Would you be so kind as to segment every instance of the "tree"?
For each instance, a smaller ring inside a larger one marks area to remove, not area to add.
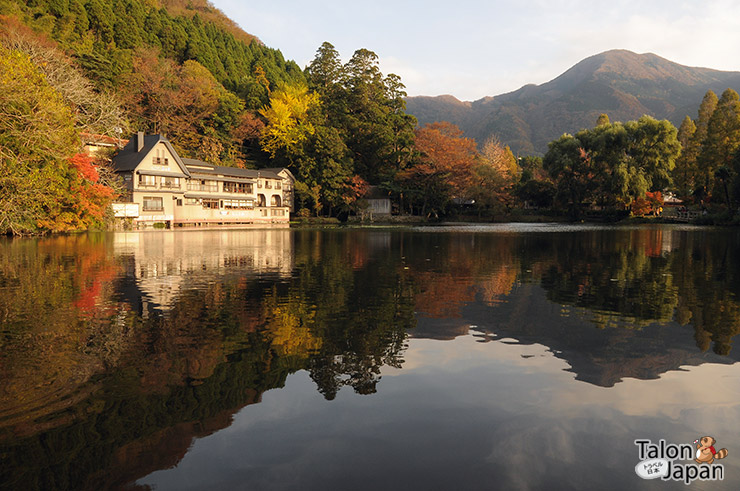
[[[556,199],[562,206],[566,207],[574,218],[578,218],[582,212],[583,205],[592,199],[598,186],[591,157],[578,138],[568,134],[564,134],[559,139],[549,143],[548,150],[543,159],[543,165],[556,183]]]
[[[496,205],[509,204],[512,188],[518,177],[519,169],[516,159],[508,146],[504,146],[496,137],[491,137],[484,144],[480,152],[479,157],[472,170],[472,182],[467,194],[475,200],[479,213],[485,209],[490,209]]]
[[[646,191],[660,191],[671,184],[671,173],[675,166],[675,162],[680,154],[680,144],[677,138],[677,130],[668,120],[659,121],[649,116],[643,116],[636,122],[632,121],[625,124],[631,144],[628,150],[631,165],[636,171],[630,173],[639,176],[636,180],[645,182],[644,192],[641,184],[635,185],[628,191],[632,197],[642,196]]]
[[[283,85],[271,95],[269,106],[263,108],[259,112],[267,121],[261,140],[263,150],[269,153],[272,158],[282,157],[292,164],[302,155],[304,142],[314,133],[314,127],[309,118],[309,110],[319,103],[318,95],[309,93],[307,87]]]
[[[584,202],[599,204],[603,206],[629,205],[634,199],[643,197],[647,191],[661,190],[670,184],[670,177],[680,150],[675,127],[667,121],[658,121],[648,116],[644,116],[638,120],[625,123],[603,124],[591,130],[583,130],[574,136],[566,135],[552,144],[544,160],[545,167],[556,182],[558,189],[558,197],[563,204],[567,203],[576,216]]]
[[[610,125],[610,120],[607,114],[605,113],[601,113],[603,114],[600,114],[597,120],[596,124],[597,128],[599,126],[606,125]]]
[[[438,214],[452,198],[466,198],[473,179],[472,169],[477,157],[475,141],[464,137],[458,127],[448,122],[431,123],[416,131],[416,148],[419,153],[414,162],[408,168],[398,173],[398,179],[402,187],[417,205],[421,202],[420,211],[422,215]]]
[[[117,95],[108,90],[98,91],[93,87],[93,83],[76,68],[73,63],[53,42],[42,35],[34,32],[14,18],[8,17],[0,19],[0,42],[8,49],[25,53],[33,63],[44,75],[48,84],[54,88],[63,98],[66,104],[74,108],[75,114],[75,124],[78,130],[118,137],[120,132],[128,132],[129,124]]]
[[[379,68],[377,54],[366,49],[358,49],[343,68],[342,81],[344,91],[345,103],[341,106],[344,112],[340,123],[353,159],[356,172],[367,181],[374,184],[392,180],[395,173],[409,161],[413,139],[413,129],[417,120],[412,116],[405,114],[404,87],[398,76],[391,74],[384,78]]]
[[[48,230],[59,231],[82,229],[102,223],[106,209],[113,197],[113,190],[98,183],[99,178],[91,163],[72,156],[79,143],[74,127],[75,118],[59,92],[49,85],[44,76],[27,55],[18,51],[12,51],[0,46],[0,85],[3,89],[3,95],[0,99],[0,191],[0,232],[4,234],[22,234]]]
[[[733,89],[727,89],[723,93],[716,107],[709,120],[707,128],[707,133],[699,160],[703,171],[709,194],[712,190],[716,171],[723,166],[729,169],[732,165],[732,160],[735,154],[740,148],[740,97]]]
[[[708,90],[699,106],[697,118],[695,121],[696,129],[689,145],[689,157],[697,158],[696,162],[697,172],[695,184],[695,189],[702,188],[701,194],[707,194],[709,184],[710,175],[707,168],[705,159],[701,155],[704,153],[703,148],[707,138],[709,121],[716,108],[718,103],[718,99],[714,91]]]
[[[321,94],[326,95],[331,93],[333,88],[340,82],[343,74],[343,69],[338,52],[332,44],[328,42],[324,42],[318,49],[315,57],[306,69],[306,76],[309,86]]]
[[[697,129],[696,125],[692,119],[686,116],[679,127],[677,135],[678,140],[681,145],[681,154],[676,162],[673,174],[673,181],[678,192],[681,197],[689,197],[696,186],[698,170],[696,163],[697,155],[697,149],[693,143],[693,138]]]

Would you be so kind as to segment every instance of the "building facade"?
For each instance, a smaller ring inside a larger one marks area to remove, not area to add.
[[[288,223],[292,204],[293,175],[286,168],[255,170],[218,166],[197,160],[181,158],[166,138],[159,135],[145,135],[139,131],[113,159],[113,168],[123,179],[127,195],[114,204],[114,211],[117,217],[129,218],[140,228],[162,224],[167,227]]]

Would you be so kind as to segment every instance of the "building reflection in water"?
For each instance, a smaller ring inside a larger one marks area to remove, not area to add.
[[[150,308],[165,312],[171,309],[174,301],[182,289],[196,287],[213,280],[213,276],[234,274],[259,275],[268,275],[285,278],[289,277],[294,266],[293,236],[288,228],[278,229],[188,231],[184,232],[128,232],[115,234],[113,238],[113,251],[122,261],[125,276],[134,279],[141,294],[141,313],[146,316]]]

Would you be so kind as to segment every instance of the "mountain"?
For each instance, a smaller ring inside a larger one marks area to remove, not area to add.
[[[700,101],[708,89],[720,94],[728,87],[740,91],[740,73],[684,66],[650,53],[638,54],[625,50],[611,50],[583,60],[552,81],[539,85],[527,85],[513,92],[465,103],[449,95],[434,97],[408,97],[407,112],[417,117],[420,125],[436,121],[446,120],[458,125],[468,137],[474,138],[480,143],[495,134],[517,154],[544,154],[548,143],[564,133],[574,133],[582,129],[593,127],[600,113],[606,113],[612,122],[634,120],[646,114],[679,125],[685,116],[695,117]]]

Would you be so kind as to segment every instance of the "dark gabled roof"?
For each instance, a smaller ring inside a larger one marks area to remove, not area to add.
[[[144,136],[144,144],[141,151],[137,151],[137,141],[138,137],[134,135],[119,153],[112,158],[114,170],[118,172],[133,171],[139,166],[142,161],[158,143],[163,142],[171,153],[183,172],[189,176],[188,170],[182,160],[166,138],[160,135],[148,135]]]

